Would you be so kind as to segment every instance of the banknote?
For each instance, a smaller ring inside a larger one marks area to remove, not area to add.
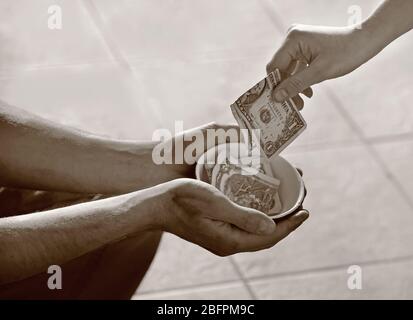
[[[212,185],[219,189],[222,192],[231,200],[239,205],[255,209],[270,215],[276,214],[281,212],[282,206],[278,192],[279,186],[280,185],[279,180],[267,176],[259,172],[255,174],[248,174],[244,173],[250,169],[247,167],[243,167],[229,163],[215,165],[212,174]]]
[[[264,156],[260,153],[255,152],[255,149],[247,154],[238,150],[238,154],[233,154],[230,152],[231,150],[222,149],[219,153],[217,159],[217,163],[223,164],[221,163],[234,164],[240,166],[244,168],[250,168],[246,174],[254,174],[258,172],[275,179],[273,174],[269,160]],[[211,177],[212,173],[213,167],[211,171]]]
[[[259,156],[249,155],[250,156],[241,157],[237,162],[240,166],[245,167],[249,167],[255,169],[256,169],[256,171],[261,173],[267,176],[274,178],[274,176],[269,162],[267,158]]]
[[[258,137],[260,148],[267,158],[270,159],[278,154],[301,134],[306,129],[306,123],[291,99],[281,103],[275,102],[271,97],[272,90],[281,82],[281,78],[279,70],[275,70],[240,97],[231,106],[231,110],[240,127],[249,129],[250,133],[259,131],[259,137]]]

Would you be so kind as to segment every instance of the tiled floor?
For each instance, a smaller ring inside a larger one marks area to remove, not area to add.
[[[208,121],[233,122],[228,105],[242,92],[264,76],[266,62],[282,40],[285,31],[291,23],[342,25],[348,22],[350,5],[359,4],[365,17],[380,0],[344,1],[314,0],[257,0],[253,1],[217,0],[178,1],[122,0],[18,0],[1,0],[0,98],[56,121],[97,133],[126,139],[150,139],[154,129],[160,127],[173,128],[174,120],[183,120],[185,129]],[[247,299],[336,298],[340,299],[413,298],[413,166],[413,117],[411,79],[413,65],[410,58],[413,43],[411,33],[395,42],[369,63],[350,75],[315,87],[315,97],[307,102],[303,113],[309,128],[283,155],[302,168],[309,193],[305,204],[313,216],[297,232],[270,250],[224,258],[217,257],[172,235],[165,235],[153,265],[136,294],[136,299],[185,299],[198,298]],[[63,14],[63,30],[47,29],[47,7],[52,4],[60,4]],[[347,268],[354,264],[362,266],[363,290],[349,290]]]

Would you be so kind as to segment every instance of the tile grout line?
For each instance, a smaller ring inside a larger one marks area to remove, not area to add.
[[[333,92],[328,86],[326,91],[328,95],[333,102],[333,104],[338,111],[342,116],[348,124],[355,132],[355,133],[366,148],[367,151],[373,158],[382,170],[385,175],[392,185],[397,190],[408,205],[413,211],[413,201],[408,193],[404,187],[400,182],[393,174],[388,167],[382,158],[378,153],[374,147],[366,137],[359,126],[354,120],[343,105],[342,105],[341,101]]]
[[[248,292],[250,296],[253,300],[257,300],[257,297],[255,293],[244,276],[240,268],[236,262],[233,258],[234,257],[229,257],[229,260],[235,270],[237,274],[240,278],[244,286]]]
[[[253,276],[248,278],[242,277],[250,288],[250,282],[263,280],[266,279],[272,279],[316,274],[328,271],[336,271],[347,268],[351,265],[359,265],[363,267],[369,267],[390,265],[413,261],[413,255],[407,255],[409,256],[404,256],[360,262],[351,262],[344,264],[309,269],[273,274],[269,274],[258,276]],[[158,290],[154,290],[139,292],[138,289],[136,296],[141,295],[146,295],[160,293],[166,293],[181,290],[204,289],[231,285],[243,282],[241,278],[241,282],[238,278],[237,280],[227,280],[208,283],[193,285],[189,285]]]
[[[368,138],[366,138],[362,130],[347,111],[341,102],[341,100],[336,96],[331,88],[327,86],[326,91],[328,97],[333,103],[333,105],[349,126],[353,130],[360,141],[365,147],[367,152],[369,153],[379,166],[387,178],[393,186],[400,194],[403,199],[413,211],[413,201],[399,180],[393,175],[389,169]],[[279,22],[283,20],[275,13],[273,6],[269,2],[269,0],[260,0],[261,6],[280,33],[284,33],[284,24]]]
[[[206,290],[211,289],[217,289],[226,288],[233,285],[239,284],[243,286],[245,289],[245,285],[242,281],[238,280],[223,280],[225,281],[220,281],[214,282],[195,285],[187,285],[180,287],[176,287],[157,290],[153,290],[140,292],[138,289],[134,295],[135,296],[143,296],[167,293],[171,293],[175,291],[192,291],[195,289],[202,289]]]
[[[105,45],[112,58],[120,64],[126,71],[131,72],[131,67],[122,54],[118,49],[117,46],[113,40],[107,33],[105,30],[105,25],[100,14],[98,10],[95,6],[92,0],[83,0],[82,3],[86,11],[99,34]]]
[[[346,269],[352,265],[360,265],[364,267],[384,266],[386,265],[397,264],[399,263],[413,261],[413,254],[411,255],[403,256],[392,258],[388,258],[368,261],[362,262],[351,262],[344,264],[322,267],[315,268],[304,270],[299,270],[290,272],[286,272],[274,274],[270,274],[259,276],[255,276],[248,278],[248,281],[254,281],[272,278],[271,279],[287,277],[295,276],[316,274],[331,271],[337,271],[342,269]]]
[[[413,141],[413,133],[405,133],[401,134],[398,134],[381,136],[377,136],[368,138],[366,136],[366,139],[370,144],[377,145],[389,143],[401,142],[401,141],[405,142],[409,142]]]
[[[274,8],[275,4],[270,0],[259,0],[259,4],[264,13],[268,17],[275,27],[282,35],[286,33],[287,28],[286,30],[284,23],[278,21],[282,21],[282,20],[275,11]]]

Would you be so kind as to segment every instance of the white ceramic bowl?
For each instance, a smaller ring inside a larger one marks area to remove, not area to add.
[[[275,177],[280,180],[279,196],[282,203],[282,212],[276,215],[271,215],[272,218],[282,218],[294,212],[301,206],[305,196],[305,189],[303,180],[295,167],[279,155],[270,161],[270,165]],[[214,147],[208,150],[199,158],[196,166],[196,170],[195,174],[197,179],[209,183],[208,177],[205,171],[204,166],[205,163],[216,163],[218,153],[228,147],[229,153],[235,157],[248,155],[247,149],[244,144],[232,143],[230,144],[222,144]]]

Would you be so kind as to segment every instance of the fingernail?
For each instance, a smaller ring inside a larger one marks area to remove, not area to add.
[[[281,90],[276,91],[275,96],[275,100],[278,102],[283,102],[287,99],[288,95],[287,91],[285,89],[281,89]]]
[[[275,222],[271,221],[261,221],[258,228],[258,233],[264,235],[271,234],[275,229]]]

